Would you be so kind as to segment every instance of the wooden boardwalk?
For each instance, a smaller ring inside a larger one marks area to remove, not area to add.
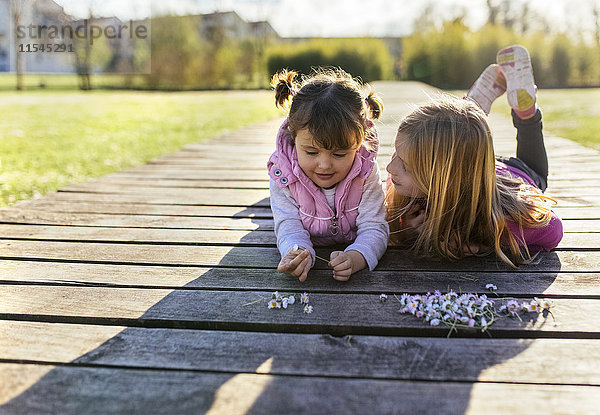
[[[275,244],[265,165],[281,120],[274,120],[194,145],[141,166],[0,210],[0,414],[162,413],[261,414],[270,412],[319,414],[408,413],[426,414],[599,413],[600,389],[600,154],[546,133],[551,172],[548,193],[556,198],[566,233],[558,250],[540,255],[536,263],[514,271],[490,258],[450,263],[423,261],[399,250],[388,250],[376,271],[355,274],[349,283],[338,283],[320,262],[304,284],[275,270],[279,257]],[[553,299],[553,316],[539,314],[496,321],[487,334],[463,329],[448,339],[446,327],[430,327],[410,315],[399,314],[400,307],[392,294],[455,290],[484,293],[487,282],[497,284],[499,296],[529,300],[535,296]],[[389,160],[396,127],[411,103],[423,102],[432,89],[416,83],[376,83],[387,107],[379,128],[382,145],[379,161],[382,171]],[[310,292],[314,312],[306,315],[298,304],[283,310],[267,310],[267,301],[275,289],[285,294]],[[491,116],[499,154],[514,155],[514,130],[507,116]],[[385,304],[379,301],[380,292],[391,296]],[[317,254],[328,257],[329,249],[320,249]]]

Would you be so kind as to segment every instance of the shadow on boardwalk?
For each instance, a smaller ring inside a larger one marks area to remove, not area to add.
[[[230,263],[241,258],[234,246],[218,265],[181,289],[176,289],[152,307],[138,320],[103,322],[107,324],[131,325],[92,351],[67,364],[55,367],[28,389],[1,407],[0,413],[13,414],[51,413],[69,414],[94,413],[268,413],[274,410],[291,413],[466,413],[472,398],[472,385],[484,371],[510,359],[527,349],[533,340],[506,338],[486,339],[475,342],[468,338],[445,338],[441,330],[405,324],[397,313],[397,306],[390,301],[383,310],[378,302],[364,303],[366,294],[355,286],[368,286],[369,272],[358,273],[345,287],[345,294],[326,288],[339,284],[330,280],[328,271],[313,271],[305,284],[275,273],[271,259],[265,260],[265,267],[250,271],[244,263],[233,269]],[[285,292],[315,291],[316,310],[311,316],[304,315],[299,305],[286,310],[266,310],[271,291],[278,288]],[[241,273],[257,279],[235,289],[227,280],[228,276],[237,281]],[[537,279],[531,289],[541,293],[551,284],[554,278]],[[390,250],[382,263],[393,262],[393,256],[407,254]],[[545,259],[561,264],[555,253],[549,253]],[[255,230],[240,240],[240,245],[254,237]],[[432,287],[444,285],[441,277]],[[235,217],[248,217],[243,210]],[[339,296],[340,302],[332,301],[332,295]],[[256,247],[256,255],[261,255],[261,247]],[[369,298],[379,294],[374,289]]]

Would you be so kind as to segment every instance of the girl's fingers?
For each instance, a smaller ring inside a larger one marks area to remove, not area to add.
[[[304,282],[307,278],[308,272],[310,268],[311,264],[311,262],[309,258],[307,258],[303,264],[303,268],[300,276],[299,279],[300,282]]]
[[[341,262],[333,267],[334,271],[337,272],[338,272],[351,269],[352,264],[349,258],[346,258]]]
[[[463,253],[467,255],[471,255],[479,253],[480,248],[479,245],[475,244],[465,245],[467,244],[463,245]]]
[[[348,270],[344,270],[339,272],[335,271],[333,277],[335,280],[342,281],[348,281],[351,275],[351,271],[349,268]]]
[[[299,254],[295,257],[295,258],[291,260],[289,264],[292,269],[297,268],[300,263],[310,255],[310,253],[308,250],[304,250]]]
[[[343,252],[337,251],[335,251],[331,253],[330,260],[328,264],[330,267],[335,268],[339,266],[342,263],[347,260],[347,254],[346,256]]]
[[[287,273],[290,271],[290,267],[289,262],[285,261],[282,259],[279,264],[277,268],[277,271],[283,273]]]

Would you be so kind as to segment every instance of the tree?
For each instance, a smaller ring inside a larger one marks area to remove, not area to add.
[[[566,35],[563,34],[556,37],[553,44],[552,53],[551,64],[555,79],[556,86],[563,87],[567,86],[571,70],[571,63],[569,53],[570,49],[570,43]]]
[[[146,79],[149,87],[155,89],[159,88],[176,89],[181,89],[191,86],[197,86],[202,77],[198,75],[204,65],[209,65],[210,61],[204,60],[204,46],[200,40],[198,33],[197,23],[192,17],[184,16],[162,16],[153,18],[151,22],[152,28],[152,34],[150,55],[151,61],[151,72]]]
[[[23,74],[25,69],[25,65],[23,59],[23,54],[19,52],[19,48],[20,42],[17,31],[20,25],[21,27],[23,15],[27,7],[31,6],[32,0],[10,0],[10,10],[14,32],[14,48],[16,59],[16,90],[23,90]]]

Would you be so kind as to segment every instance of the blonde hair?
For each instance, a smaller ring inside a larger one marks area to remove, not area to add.
[[[365,132],[370,128],[367,119],[379,119],[383,108],[381,100],[370,90],[367,96],[363,98],[361,91],[363,86],[359,80],[355,79],[343,70],[334,68],[316,68],[311,76],[304,76],[301,81],[297,81],[298,74],[293,71],[283,70],[272,76],[271,85],[274,89],[276,105],[289,111],[288,120],[288,127],[294,138],[297,131],[304,128],[308,129],[318,145],[329,150],[359,147],[368,136]]]
[[[416,186],[427,197],[422,202],[428,214],[419,235],[412,241],[406,241],[400,229],[401,217],[416,201],[398,194],[392,185],[388,188],[386,199],[387,214],[391,232],[390,243],[398,245],[408,242],[417,254],[456,260],[466,256],[462,246],[470,247],[472,243],[483,247],[476,255],[484,255],[495,252],[501,260],[513,267],[519,264],[530,262],[532,258],[526,245],[517,241],[507,226],[507,219],[513,222],[521,228],[547,226],[551,216],[548,200],[537,188],[526,184],[519,178],[496,176],[492,135],[484,112],[472,101],[444,95],[430,103],[417,108],[401,122],[396,140],[404,149],[404,163]],[[520,240],[524,239],[521,231]]]

